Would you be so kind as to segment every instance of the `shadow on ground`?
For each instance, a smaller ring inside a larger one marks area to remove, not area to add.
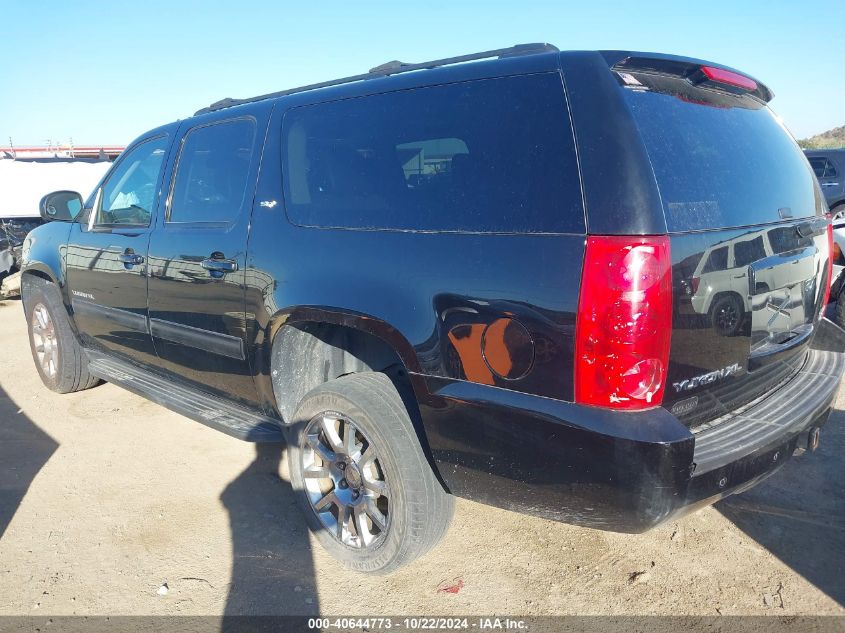
[[[280,478],[279,471],[284,449],[284,444],[255,444],[256,458],[241,474],[226,487],[220,498],[229,514],[233,551],[233,562],[230,587],[224,612],[225,616],[256,615],[314,615],[319,613],[314,567],[308,532],[290,485]],[[228,623],[237,628],[238,622],[230,619]],[[229,629],[224,618],[223,631]]]
[[[60,445],[32,422],[0,386],[0,538],[4,533],[36,475]]]
[[[845,455],[845,411],[834,410],[821,433],[821,443],[817,451],[793,458],[777,473],[758,486],[742,494],[727,498],[716,506],[721,513],[757,542],[841,605],[845,606],[845,575],[843,571],[843,553],[845,549]]]

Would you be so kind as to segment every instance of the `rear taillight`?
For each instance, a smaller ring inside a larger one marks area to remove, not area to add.
[[[699,288],[700,282],[700,277],[693,277],[691,280],[691,287],[692,293],[693,295],[697,293]]]
[[[824,297],[822,305],[822,311],[828,303],[831,291],[832,275],[833,271],[832,269],[834,257],[834,250],[833,229],[831,221],[831,216],[829,213],[827,216],[829,222],[827,226],[828,253],[827,280]]]
[[[581,404],[621,409],[640,409],[659,405],[663,398],[669,355],[672,320],[672,296],[669,240],[667,236],[592,236],[587,239],[576,328],[575,400]]]

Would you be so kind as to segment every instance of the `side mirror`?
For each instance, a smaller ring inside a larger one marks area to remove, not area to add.
[[[43,197],[39,204],[40,215],[44,221],[52,221],[73,222],[83,207],[83,201],[81,195],[76,192],[63,190],[50,193]]]

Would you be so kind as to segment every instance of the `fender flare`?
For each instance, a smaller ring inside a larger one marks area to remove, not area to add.
[[[318,306],[296,306],[277,312],[270,320],[266,329],[266,337],[262,344],[270,347],[279,330],[284,326],[302,323],[324,323],[347,327],[365,332],[382,340],[396,352],[408,372],[413,373],[421,373],[421,367],[414,348],[401,332],[385,321],[366,314],[337,308]]]
[[[334,307],[320,306],[291,306],[275,313],[269,318],[266,325],[261,326],[254,339],[254,346],[251,356],[252,369],[259,398],[266,410],[277,416],[277,405],[271,378],[273,345],[276,336],[284,327],[310,323],[321,323],[347,327],[378,338],[394,352],[403,365],[417,401],[421,402],[431,397],[427,384],[422,374],[421,367],[414,348],[400,331],[383,320],[366,314]]]

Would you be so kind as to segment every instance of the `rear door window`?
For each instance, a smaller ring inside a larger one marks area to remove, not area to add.
[[[233,221],[238,215],[244,203],[256,133],[256,122],[251,119],[236,119],[197,127],[189,131],[183,141],[179,156],[168,215],[168,222],[195,223],[224,223]]]
[[[552,73],[481,80],[414,89],[294,108],[286,114],[283,127],[284,194],[289,219],[296,225],[329,228],[522,233],[584,233],[585,227],[574,145],[560,75]]]
[[[750,98],[722,96],[719,101],[711,101],[703,88],[694,94],[654,92],[622,88],[649,155],[663,202],[669,232],[747,226],[815,215],[817,202],[814,179],[801,150],[768,107]]]

